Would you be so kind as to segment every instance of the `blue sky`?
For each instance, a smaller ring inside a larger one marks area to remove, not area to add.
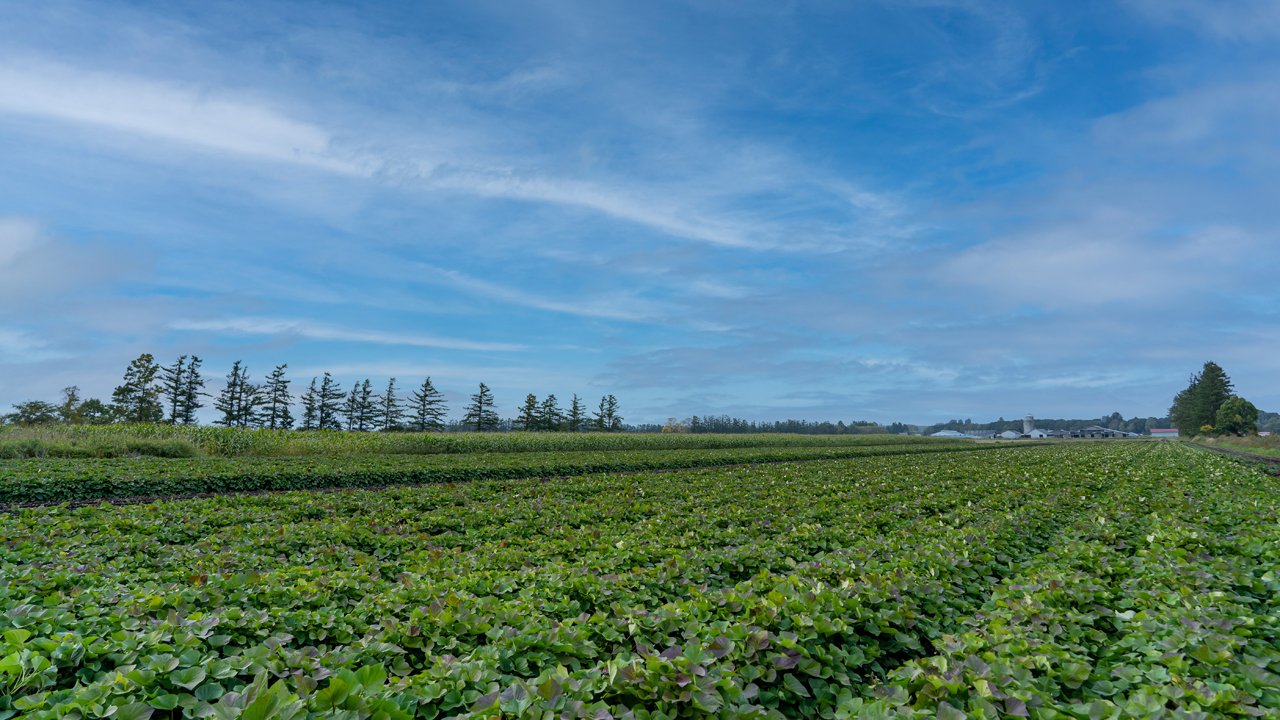
[[[0,5],[0,405],[57,395],[69,383],[106,397],[133,356],[198,354],[216,379],[240,358],[257,378],[284,361],[299,385],[327,369],[344,381],[397,376],[404,387],[429,374],[458,407],[482,380],[510,416],[526,393],[618,397],[628,422],[724,413],[747,417],[933,422],[958,417],[1158,415],[1206,359],[1222,363],[1241,393],[1266,410],[1280,407],[1280,5],[1270,0],[1073,2],[459,2],[355,4],[304,2],[49,2]]]

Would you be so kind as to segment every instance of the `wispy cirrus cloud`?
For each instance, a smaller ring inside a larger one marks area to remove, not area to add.
[[[524,345],[505,343],[482,342],[409,333],[351,329],[303,320],[251,317],[204,320],[175,320],[168,325],[171,329],[181,331],[257,335],[323,341],[391,345],[485,352],[514,352],[528,349]]]
[[[360,176],[370,173],[368,165],[341,154],[334,145],[332,134],[318,125],[294,119],[256,99],[239,98],[226,91],[103,71],[90,70],[41,60],[8,58],[0,61],[0,112],[40,117],[155,138],[216,152],[314,167],[326,171]]]
[[[653,302],[634,297],[624,291],[605,299],[585,297],[580,299],[556,299],[472,276],[459,271],[441,268],[420,262],[414,266],[416,276],[424,280],[441,283],[464,291],[478,297],[534,309],[583,317],[625,321],[650,322],[661,319],[661,308]]]
[[[1261,40],[1280,36],[1280,4],[1270,0],[1231,0],[1227,2],[1204,2],[1200,0],[1126,0],[1125,4],[1144,18],[1160,24],[1178,26],[1224,40]]]

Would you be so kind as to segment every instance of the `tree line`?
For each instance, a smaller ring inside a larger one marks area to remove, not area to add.
[[[291,391],[286,364],[277,365],[262,383],[253,381],[244,363],[235,360],[222,390],[215,395],[206,392],[201,357],[182,355],[172,365],[162,366],[147,352],[130,362],[107,404],[96,398],[82,399],[78,386],[65,387],[60,404],[36,400],[19,403],[3,420],[16,425],[141,423],[198,424],[197,413],[211,400],[217,415],[214,424],[229,427],[278,429],[370,431],[442,431],[449,429],[488,431],[511,429],[578,432],[588,430],[617,433],[625,428],[615,395],[603,395],[596,410],[590,413],[576,393],[568,409],[561,409],[554,393],[541,400],[530,393],[515,421],[501,419],[491,390],[483,382],[469,400],[460,423],[450,423],[445,398],[428,377],[406,395],[401,393],[393,376],[382,390],[375,390],[368,377],[345,391],[329,372],[314,378],[298,399]],[[300,418],[293,415],[300,405]]]
[[[1209,361],[1204,364],[1201,371],[1191,376],[1188,386],[1175,395],[1169,416],[1181,435],[1191,436],[1202,435],[1252,435],[1258,431],[1259,411],[1251,402],[1235,394],[1232,382],[1223,369],[1216,362]]]

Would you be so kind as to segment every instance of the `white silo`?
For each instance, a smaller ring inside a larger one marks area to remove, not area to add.
[[[1029,414],[1024,417],[1023,424],[1023,435],[1030,434],[1035,428],[1034,417]]]

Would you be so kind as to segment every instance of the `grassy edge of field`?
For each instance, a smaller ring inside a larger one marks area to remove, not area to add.
[[[96,458],[146,456],[178,458],[200,456],[248,457],[253,456],[285,457],[382,454],[432,455],[457,453],[667,449],[717,449],[756,447],[909,445],[940,442],[928,437],[880,434],[812,435],[776,433],[708,434],[696,433],[520,432],[484,433],[306,431],[139,424],[135,425],[86,425],[18,427],[0,426],[0,459],[18,459],[31,457]]]

